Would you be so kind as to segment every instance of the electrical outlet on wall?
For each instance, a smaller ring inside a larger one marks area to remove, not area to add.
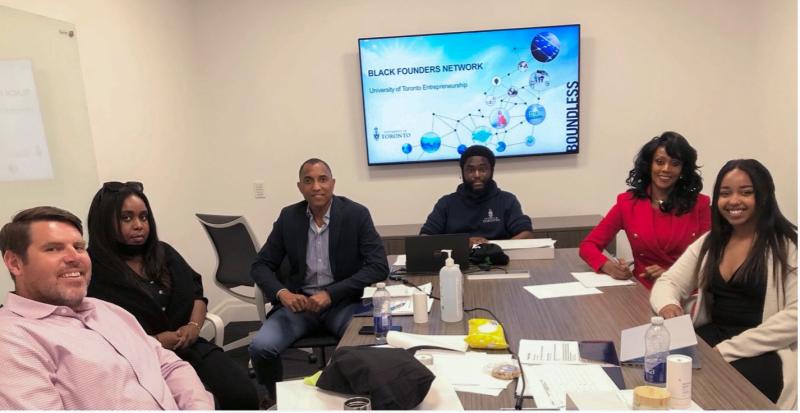
[[[264,181],[256,181],[254,182],[253,183],[253,187],[254,195],[255,199],[265,199]]]

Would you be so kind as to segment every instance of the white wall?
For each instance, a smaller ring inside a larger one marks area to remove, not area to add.
[[[77,29],[100,180],[142,179],[158,220],[161,238],[175,245],[197,270],[210,277],[216,264],[212,249],[192,213],[244,213],[262,242],[280,208],[301,198],[294,185],[299,162],[316,155],[332,163],[338,192],[368,205],[377,224],[422,222],[437,198],[458,185],[457,164],[366,167],[356,38],[363,37],[576,23],[582,24],[581,89],[581,154],[498,161],[495,175],[501,187],[516,193],[528,215],[537,216],[604,213],[622,189],[634,154],[647,139],[669,129],[683,133],[699,152],[708,194],[717,171],[728,158],[753,157],[762,160],[774,173],[781,209],[797,223],[797,7],[795,1],[693,0],[590,0],[485,2],[473,0],[408,1],[402,2],[354,0],[237,1],[77,0],[0,0],[1,4],[73,22]],[[266,182],[267,200],[254,200],[251,187],[254,179]],[[224,298],[207,279],[206,286],[213,305]]]

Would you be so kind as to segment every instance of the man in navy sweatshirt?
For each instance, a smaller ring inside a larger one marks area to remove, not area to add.
[[[520,202],[513,194],[499,189],[493,178],[495,156],[491,150],[481,145],[472,145],[461,155],[460,162],[463,183],[458,186],[456,192],[446,195],[439,199],[420,231],[422,235],[461,233],[469,233],[471,244],[484,243],[491,239],[510,239],[533,238],[531,218],[522,213]]]

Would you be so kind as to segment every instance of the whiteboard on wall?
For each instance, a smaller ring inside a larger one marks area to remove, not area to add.
[[[52,179],[53,173],[44,130],[36,86],[34,80],[31,60],[0,60],[0,181]]]
[[[21,210],[35,206],[50,205],[66,209],[85,221],[91,199],[99,187],[93,142],[91,135],[75,26],[70,23],[0,6],[0,76],[0,122],[0,226],[10,221],[11,217]],[[5,302],[6,292],[14,289],[13,283],[4,265],[0,265],[0,303]]]

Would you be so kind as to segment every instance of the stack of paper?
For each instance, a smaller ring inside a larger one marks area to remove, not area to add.
[[[566,406],[566,392],[577,392],[618,391],[617,387],[611,379],[599,365],[581,365],[551,364],[535,365],[523,364],[523,371],[525,378],[525,396],[532,396],[535,401],[537,408],[561,408]],[[517,394],[520,393],[522,382],[518,380]]]
[[[492,272],[484,272],[470,273],[465,275],[467,280],[490,280],[511,279],[515,279],[530,278],[530,272],[504,272],[494,271]]]
[[[618,280],[606,274],[591,272],[571,272],[572,276],[580,282],[583,286],[588,288],[595,287],[606,287],[617,286],[636,285],[632,280]]]
[[[554,259],[554,250],[555,240],[547,238],[541,239],[522,239],[500,240],[493,240],[489,242],[500,246],[505,254],[512,260],[537,259]]]
[[[540,285],[526,286],[524,288],[538,298],[541,299],[572,296],[588,295],[595,294],[600,294],[603,292],[596,288],[588,288],[584,286],[579,282],[571,282],[567,283],[561,283]]]

